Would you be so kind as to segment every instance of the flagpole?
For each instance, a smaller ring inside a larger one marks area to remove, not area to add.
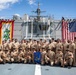
[[[63,41],[65,33],[64,35],[64,19],[62,17],[62,24],[61,22],[62,28],[62,41]]]
[[[33,21],[32,19],[31,26],[31,40],[33,37]]]

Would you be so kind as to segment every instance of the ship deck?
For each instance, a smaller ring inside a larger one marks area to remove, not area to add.
[[[47,66],[43,66],[35,64],[0,64],[0,75],[75,75],[76,73],[76,67],[72,67],[71,69],[58,67],[53,66],[55,67]]]

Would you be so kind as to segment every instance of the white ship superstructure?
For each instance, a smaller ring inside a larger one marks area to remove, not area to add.
[[[41,11],[40,7],[39,9],[39,5],[38,3],[38,7],[36,11],[32,11],[38,15],[36,16],[30,16],[26,14],[22,17],[21,17],[17,14],[16,16],[16,13],[13,17],[14,21],[15,19],[14,26],[14,38],[17,38],[18,40],[25,39],[51,39],[52,37],[56,39],[59,38],[61,39],[61,25],[60,20],[55,20],[51,18],[50,18],[47,16],[42,16],[39,14],[46,11]]]

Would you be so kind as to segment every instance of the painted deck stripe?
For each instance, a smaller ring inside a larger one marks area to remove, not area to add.
[[[38,64],[36,64],[35,71],[35,75],[41,75],[41,66]]]

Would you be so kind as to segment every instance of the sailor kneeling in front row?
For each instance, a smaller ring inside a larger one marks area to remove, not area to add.
[[[70,66],[70,68],[73,64],[74,58],[73,54],[70,50],[66,50],[65,56],[65,60],[64,64],[67,66]]]
[[[56,53],[55,58],[55,65],[58,65],[63,66],[63,53],[61,49],[59,48]]]
[[[46,50],[45,59],[45,64],[49,64],[49,62],[52,67],[54,65],[54,61],[55,55],[54,51],[51,50],[51,48],[49,48]]]

